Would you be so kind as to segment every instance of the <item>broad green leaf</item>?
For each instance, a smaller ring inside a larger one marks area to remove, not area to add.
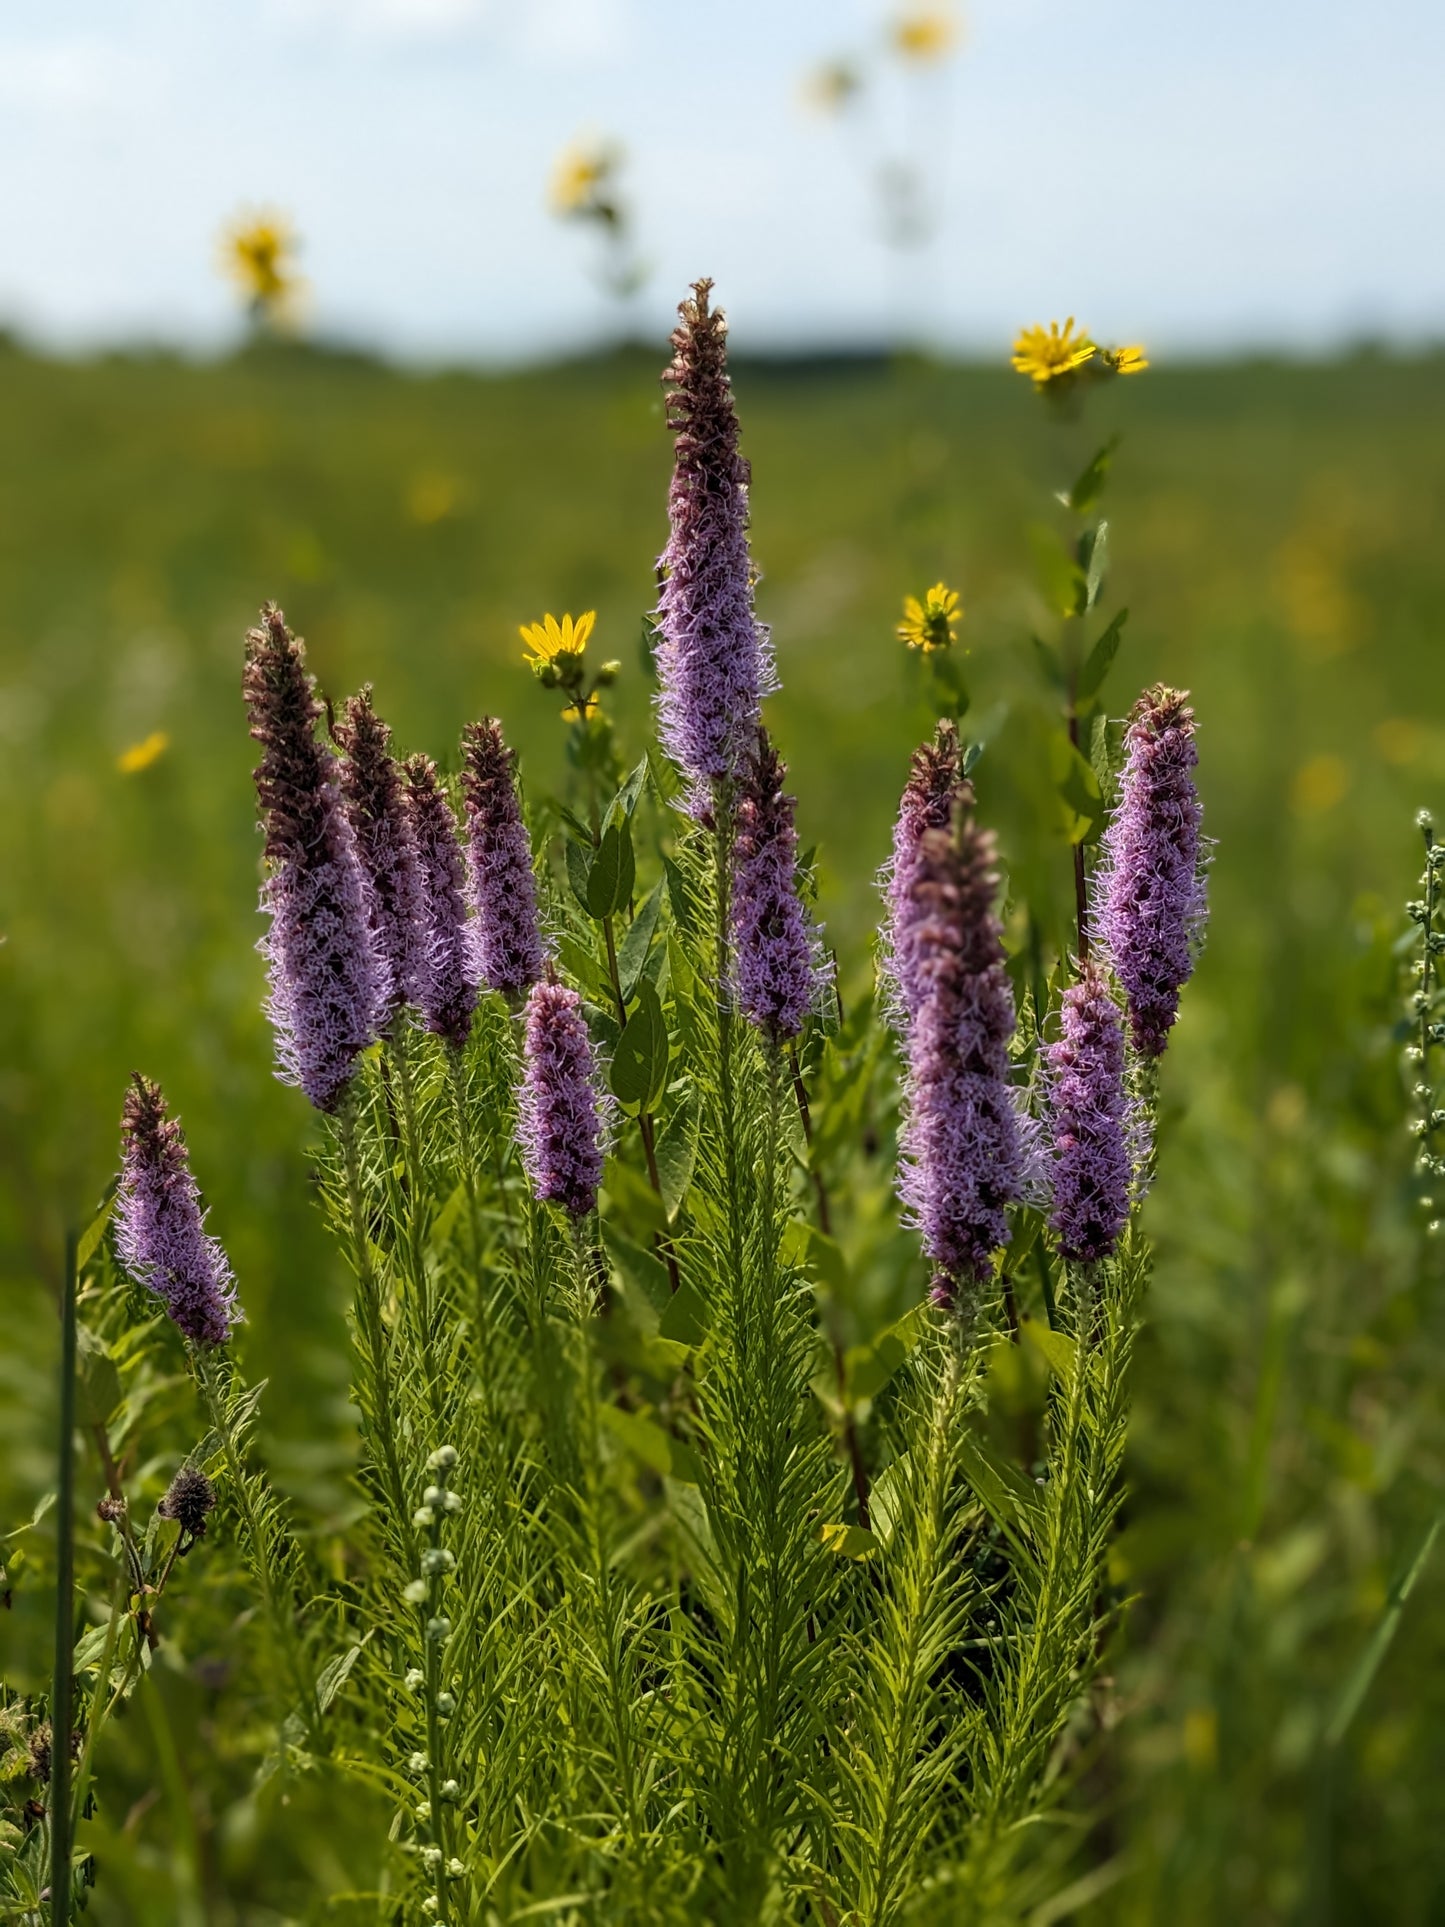
[[[916,1306],[882,1331],[867,1345],[850,1348],[845,1357],[845,1378],[848,1402],[853,1404],[876,1395],[911,1354],[928,1328],[930,1309],[926,1301]]]
[[[1010,1540],[1011,1544],[1036,1567],[1037,1563],[1029,1538],[1037,1515],[1037,1492],[1016,1468],[995,1458],[986,1443],[965,1424],[958,1432],[959,1455],[965,1475],[984,1509]]]
[[[660,1476],[669,1477],[683,1483],[698,1485],[701,1479],[701,1466],[692,1447],[673,1436],[661,1426],[640,1414],[611,1405],[603,1405],[600,1414],[602,1422],[625,1447]]]
[[[665,1128],[657,1139],[656,1156],[663,1203],[669,1222],[673,1221],[687,1193],[695,1166],[698,1142],[698,1107],[695,1094],[690,1088],[674,1106]]]
[[[84,1326],[77,1326],[77,1368],[76,1389],[78,1422],[88,1426],[104,1426],[121,1401],[122,1391],[119,1373],[104,1341]]]
[[[666,1084],[669,1054],[668,1038],[661,1002],[653,985],[644,976],[637,985],[637,1001],[613,1053],[609,1086],[620,1102],[650,1111]]]
[[[630,899],[635,878],[635,862],[629,825],[625,819],[611,824],[605,832],[593,859],[587,882],[587,908],[593,917],[600,920],[621,910]]]
[[[1079,515],[1087,514],[1101,496],[1106,482],[1113,455],[1120,444],[1121,437],[1117,433],[1108,439],[1096,453],[1068,491],[1058,499]]]
[[[1101,822],[1103,814],[1103,798],[1098,779],[1092,768],[1064,731],[1058,730],[1050,738],[1050,758],[1051,774],[1062,805],[1065,835],[1071,844],[1085,841],[1094,825]]]
[[[605,829],[621,821],[630,821],[644,788],[649,771],[648,759],[644,757],[629,775],[608,806],[603,820]]]
[[[673,1296],[666,1268],[656,1256],[624,1237],[605,1221],[602,1227],[604,1244],[626,1292],[637,1292],[656,1314],[663,1314],[671,1305]]]
[[[824,1544],[837,1553],[856,1560],[866,1559],[879,1549],[880,1541],[873,1532],[860,1526],[839,1522],[831,1522],[822,1524],[820,1531]]]
[[[316,1679],[315,1692],[319,1711],[323,1714],[330,1708],[354,1667],[365,1645],[372,1635],[369,1631],[363,1639],[332,1659]]]
[[[607,1159],[602,1183],[612,1205],[630,1229],[646,1231],[666,1231],[667,1221],[662,1201],[643,1175],[617,1157]]]
[[[1021,1336],[1036,1348],[1054,1373],[1062,1380],[1067,1380],[1072,1371],[1076,1352],[1076,1341],[1069,1334],[1051,1327],[1042,1320],[1024,1317],[1020,1326]]]
[[[1066,678],[1061,658],[1055,647],[1038,636],[1033,634],[1031,640],[1045,676],[1057,688],[1061,690],[1066,687]]]
[[[589,878],[592,858],[588,848],[576,840],[568,839],[565,845],[565,855],[568,877],[573,893],[582,909],[590,914],[589,899]]]
[[[8,1539],[18,1538],[38,1524],[46,1515],[56,1502],[57,1493],[53,1490],[45,1493],[37,1500],[30,1519],[4,1536]]]
[[[1081,713],[1091,707],[1117,655],[1129,610],[1125,608],[1118,611],[1096,640],[1081,670],[1076,687],[1075,708]]]
[[[76,1250],[76,1271],[77,1277],[83,1274],[100,1245],[111,1217],[114,1199],[112,1195],[101,1208],[79,1239]]]
[[[1085,571],[1061,541],[1055,529],[1043,526],[1036,526],[1030,530],[1030,541],[1042,589],[1049,606],[1059,615],[1068,616],[1078,613],[1086,592],[1087,580]]]
[[[849,1283],[849,1269],[842,1248],[835,1239],[810,1224],[804,1227],[806,1234],[805,1261],[809,1269],[836,1293],[846,1294]]]
[[[673,922],[678,931],[685,934],[692,932],[698,924],[698,906],[685,874],[680,866],[670,857],[664,857],[664,868],[667,880]]]
[[[1079,558],[1082,575],[1082,594],[1074,612],[1083,615],[1093,608],[1098,599],[1107,567],[1108,555],[1108,523],[1102,520],[1094,529],[1085,531],[1079,542]]]
[[[672,1296],[659,1322],[658,1333],[660,1337],[689,1346],[699,1345],[706,1335],[709,1322],[709,1308],[697,1287],[685,1276],[679,1290]]]
[[[624,999],[630,1000],[643,973],[660,917],[665,883],[660,880],[647,897],[626,929],[618,947],[618,969]]]

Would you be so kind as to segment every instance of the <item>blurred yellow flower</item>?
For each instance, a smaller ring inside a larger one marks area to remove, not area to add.
[[[856,69],[846,61],[836,60],[823,64],[807,77],[803,87],[803,96],[806,104],[823,112],[836,112],[842,110],[862,90],[862,79]]]
[[[1060,329],[1058,322],[1051,322],[1047,328],[1037,325],[1023,329],[1014,343],[1012,362],[1014,369],[1029,376],[1037,386],[1042,386],[1070,374],[1092,360],[1099,350],[1084,331],[1075,331],[1074,317],[1069,317]]]
[[[169,746],[170,739],[166,732],[156,731],[127,749],[117,758],[116,767],[121,774],[134,774],[149,768],[162,756]]]
[[[905,59],[922,63],[939,60],[948,53],[958,38],[960,24],[951,9],[922,7],[903,13],[894,22],[891,33],[894,50]]]
[[[1102,360],[1110,372],[1121,375],[1128,375],[1146,370],[1149,366],[1143,347],[1136,344],[1102,351]]]
[[[521,638],[532,653],[529,659],[534,666],[554,661],[560,657],[581,657],[595,624],[596,611],[589,611],[575,619],[568,613],[560,621],[548,612],[541,622],[520,626]]]
[[[298,243],[294,228],[286,217],[275,212],[239,217],[224,230],[221,242],[221,261],[224,271],[239,287],[258,314],[275,315],[285,308],[299,291],[301,282],[292,265]]]
[[[1425,732],[1417,721],[1407,718],[1389,718],[1377,724],[1372,733],[1374,744],[1386,761],[1397,766],[1404,766],[1417,760],[1424,746]]]
[[[1291,804],[1295,814],[1306,817],[1323,814],[1334,808],[1349,790],[1351,777],[1347,764],[1338,755],[1322,754],[1310,759],[1296,771],[1291,788]]]
[[[445,520],[456,511],[462,491],[457,477],[436,472],[424,472],[413,477],[406,492],[406,507],[409,518],[418,524],[429,525]]]
[[[550,201],[554,211],[564,216],[593,211],[599,197],[599,192],[610,180],[621,158],[620,151],[612,144],[573,142],[560,156],[554,168],[550,188]]]
[[[949,647],[957,638],[957,621],[960,614],[959,595],[940,581],[928,590],[922,600],[908,595],[904,600],[904,619],[897,625],[896,636],[910,647],[928,653]]]

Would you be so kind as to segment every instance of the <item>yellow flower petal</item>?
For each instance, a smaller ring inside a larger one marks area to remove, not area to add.
[[[147,737],[129,747],[117,758],[116,767],[121,774],[135,774],[147,769],[161,757],[169,746],[170,739],[166,732],[156,730]]]

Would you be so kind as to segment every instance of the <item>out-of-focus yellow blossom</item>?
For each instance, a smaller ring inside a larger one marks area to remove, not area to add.
[[[455,513],[462,493],[462,487],[456,477],[436,472],[424,472],[413,477],[406,491],[406,509],[410,520],[424,526],[442,521]]]
[[[951,50],[959,35],[959,22],[952,10],[941,8],[917,8],[901,14],[894,22],[891,33],[893,47],[898,54],[908,60],[924,63],[940,60]]]
[[[116,769],[123,774],[135,774],[147,769],[157,761],[168,749],[170,740],[166,732],[154,731],[144,739],[128,747],[116,760]]]
[[[1084,330],[1076,331],[1074,319],[1071,315],[1061,327],[1057,322],[1051,322],[1047,328],[1037,325],[1023,329],[1013,345],[1012,366],[1041,387],[1070,375],[1091,361],[1099,350]]]
[[[228,277],[236,283],[258,315],[277,316],[293,302],[302,285],[293,264],[298,243],[294,228],[286,217],[273,212],[238,218],[224,230],[221,245],[221,264]]]
[[[1340,756],[1326,753],[1311,758],[1296,771],[1291,788],[1291,805],[1296,814],[1305,817],[1323,814],[1334,808],[1345,796],[1350,786],[1352,772]]]
[[[961,614],[959,594],[940,581],[928,589],[922,600],[908,595],[904,600],[904,618],[897,626],[897,637],[910,647],[928,653],[947,648],[957,640],[957,620]]]
[[[845,108],[862,89],[862,78],[855,67],[842,59],[825,63],[808,76],[803,88],[803,98],[809,106],[824,112],[838,112]]]
[[[1408,718],[1389,718],[1376,725],[1372,733],[1374,744],[1385,760],[1394,765],[1402,767],[1418,760],[1425,743],[1425,731],[1416,720]]]
[[[614,175],[621,159],[620,151],[611,143],[573,142],[563,151],[554,168],[550,188],[550,201],[554,212],[564,216],[597,213],[604,201],[602,192]]]
[[[1146,370],[1150,366],[1142,346],[1135,344],[1102,351],[1102,361],[1110,372],[1121,375],[1129,375]]]
[[[560,657],[580,658],[595,625],[596,611],[589,611],[574,619],[570,614],[565,614],[559,623],[557,618],[548,612],[541,622],[521,626],[520,635],[532,654],[529,659],[533,666],[553,662]]]

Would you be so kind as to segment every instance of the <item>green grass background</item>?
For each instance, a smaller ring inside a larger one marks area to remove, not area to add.
[[[1037,778],[1049,702],[1027,638],[1049,622],[1033,578],[1031,533],[1105,431],[1124,433],[1109,497],[1114,596],[1132,611],[1111,703],[1158,676],[1194,690],[1213,864],[1211,937],[1166,1066],[1167,1143],[1149,1218],[1161,1252],[1140,1368],[1131,1497],[1116,1576],[1139,1596],[1114,1671],[1119,1725],[1086,1786],[1099,1814],[1083,1885],[1048,1919],[1428,1922],[1445,1916],[1445,1550],[1436,1551],[1345,1741],[1326,1744],[1328,1718],[1442,1496],[1442,1291],[1404,1141],[1395,945],[1419,860],[1414,808],[1445,802],[1440,616],[1445,599],[1445,362],[1362,357],[1332,365],[1163,366],[1095,398],[1091,420],[1059,426],[1008,373],[903,361],[740,367],[736,383],[754,477],[754,543],[784,686],[772,705],[848,986],[865,979],[879,865],[908,755],[930,718],[894,627],[901,596],[942,576],[962,589],[983,808],[1033,892],[1064,889],[1068,867]],[[638,638],[662,536],[669,459],[653,355],[506,376],[412,376],[314,351],[254,352],[219,366],[130,357],[67,365],[6,349],[0,359],[0,1237],[5,1530],[47,1484],[53,1291],[64,1223],[88,1216],[114,1165],[121,1086],[133,1066],[159,1077],[188,1125],[195,1164],[241,1279],[250,1369],[271,1375],[263,1432],[277,1475],[315,1531],[345,1517],[350,1451],[343,1281],[309,1198],[307,1107],[270,1077],[257,939],[258,851],[239,678],[241,636],[263,597],[279,599],[334,695],[370,679],[402,745],[451,756],[464,719],[500,713],[535,791],[563,783],[563,726],[522,665],[516,625],[545,611],[598,609],[597,651],[625,662],[615,709],[640,748],[648,694]],[[225,1695],[194,1653],[163,1667],[181,1776],[166,1778],[164,1730],[133,1707],[115,1741],[99,1920],[174,1922],[206,1891],[209,1921],[335,1918],[296,1896],[357,1880],[368,1816],[332,1813],[316,1787],[288,1809],[258,1798],[216,1724]],[[47,1603],[18,1540],[3,1667],[15,1686],[44,1680]],[[157,729],[172,739],[152,768],[122,775],[119,754]]]

